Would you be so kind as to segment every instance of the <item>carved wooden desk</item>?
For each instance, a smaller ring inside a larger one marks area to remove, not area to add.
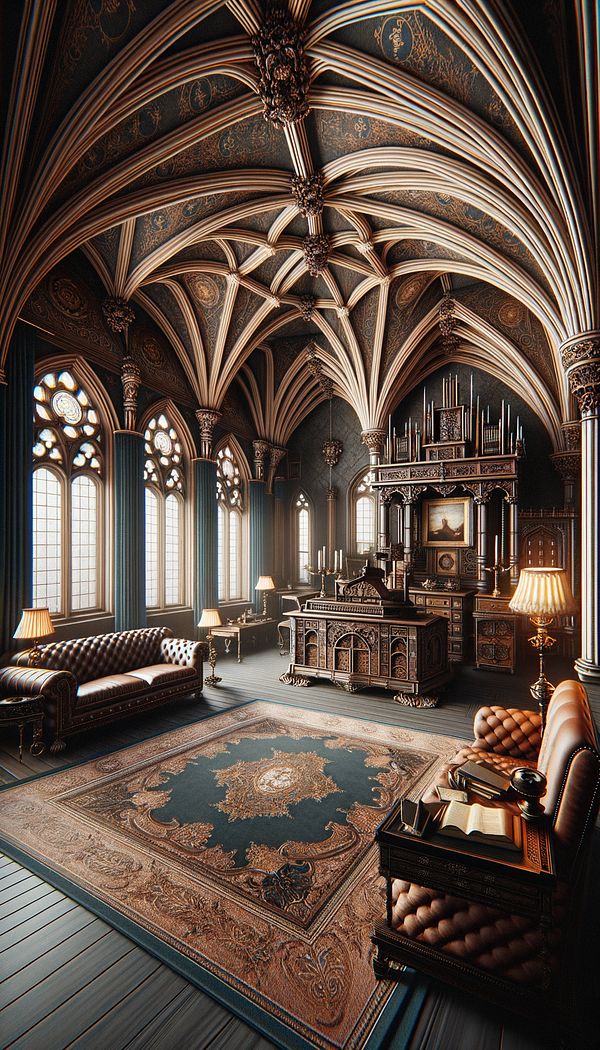
[[[510,597],[502,596],[494,598],[490,595],[478,595],[475,599],[475,650],[476,668],[514,673],[516,662],[516,628],[517,616],[508,608]]]
[[[548,822],[535,823],[522,821],[523,849],[521,854],[445,838],[433,832],[420,839],[400,830],[399,806],[395,808],[377,830],[375,836],[380,852],[380,872],[386,879],[386,920],[377,924],[372,937],[378,952],[374,965],[376,977],[389,977],[390,967],[400,963],[419,967],[419,961],[424,972],[447,979],[453,963],[451,957],[440,960],[438,952],[429,951],[427,945],[397,933],[392,926],[392,884],[394,879],[406,880],[465,900],[479,902],[507,913],[532,918],[546,932],[552,917],[552,897],[556,881],[550,826]]]

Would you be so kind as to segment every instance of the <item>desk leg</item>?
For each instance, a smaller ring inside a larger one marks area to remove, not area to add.
[[[241,630],[238,634],[237,645],[237,660],[239,664],[241,661]]]
[[[43,716],[42,716],[34,722],[33,731],[33,737],[30,749],[31,756],[38,757],[45,751],[45,746],[43,740]]]
[[[23,750],[24,723],[25,722],[18,722],[19,738],[19,762],[22,762]]]

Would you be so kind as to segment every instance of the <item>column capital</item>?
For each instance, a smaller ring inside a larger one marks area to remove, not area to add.
[[[124,421],[126,430],[135,431],[137,418],[137,404],[138,392],[142,377],[140,369],[134,360],[130,355],[123,358],[121,369],[121,378],[123,390]]]
[[[600,331],[583,332],[567,340],[560,347],[561,358],[568,380],[570,389],[577,401],[582,416],[598,413],[600,406]]]
[[[272,494],[273,484],[279,464],[287,453],[287,449],[280,446],[269,445],[269,465],[267,477],[267,491]]]
[[[271,446],[269,442],[264,439],[255,439],[253,443],[255,474],[255,480],[261,481],[265,481],[265,465],[267,457],[269,457]]]
[[[195,414],[199,425],[201,437],[201,457],[207,459],[211,459],[212,451],[214,428],[221,419],[221,413],[217,410],[212,408],[204,407],[197,410]]]
[[[577,451],[565,451],[552,454],[550,457],[552,464],[565,484],[574,484],[579,479],[581,468],[581,452]]]
[[[383,453],[387,433],[385,429],[381,428],[374,428],[361,431],[361,442],[366,445],[372,455],[381,456]]]

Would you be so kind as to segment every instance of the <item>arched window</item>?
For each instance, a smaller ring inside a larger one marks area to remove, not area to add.
[[[370,486],[370,477],[367,473],[355,483],[352,490],[352,514],[354,549],[357,555],[362,555],[374,549],[376,544],[376,508],[375,497]]]
[[[35,428],[33,486],[33,601],[36,606],[47,606],[52,614],[63,616],[102,609],[104,602],[103,569],[103,436],[98,413],[88,393],[69,370],[47,372],[34,387],[34,424]]]
[[[310,583],[310,578],[307,567],[310,563],[311,553],[311,514],[309,502],[304,493],[300,492],[294,501],[295,521],[296,580],[299,583]]]
[[[145,449],[144,479],[146,484],[145,493],[146,596],[146,607],[153,609],[182,605],[184,601],[184,514],[185,480],[183,447],[177,431],[164,412],[150,419],[144,431]]]
[[[216,459],[217,467],[218,533],[218,601],[229,601],[240,600],[245,597],[245,562],[243,488],[240,468],[231,445],[227,443],[217,453]]]

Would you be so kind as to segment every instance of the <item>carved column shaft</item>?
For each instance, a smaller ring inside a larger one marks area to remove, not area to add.
[[[405,502],[403,512],[403,526],[404,560],[407,572],[411,564],[412,554],[412,526],[413,504],[410,502]]]
[[[266,481],[266,463],[269,457],[271,447],[268,442],[262,439],[258,439],[253,441],[255,480],[262,481]]]
[[[137,404],[138,392],[141,381],[141,372],[139,368],[132,357],[128,356],[123,359],[121,371],[121,376],[123,391],[124,421],[125,430],[136,432],[137,414]]]
[[[379,522],[378,549],[382,550],[390,545],[391,539],[389,529],[389,521],[390,505],[380,497],[379,508]]]
[[[510,574],[509,578],[511,586],[517,586],[519,578],[518,551],[519,538],[518,529],[518,506],[516,497],[507,497],[506,501],[509,505],[509,558]]]
[[[574,665],[581,680],[600,681],[600,527],[599,523],[600,499],[600,332],[596,331],[581,334],[567,341],[561,348],[561,355],[571,391],[577,401],[581,415],[581,484],[582,490],[581,513],[581,597],[582,601],[581,624],[581,656]]]
[[[483,502],[476,503],[477,509],[477,559],[478,577],[476,586],[478,591],[485,592],[487,588],[487,578],[485,570],[486,554],[487,522],[487,505]]]

